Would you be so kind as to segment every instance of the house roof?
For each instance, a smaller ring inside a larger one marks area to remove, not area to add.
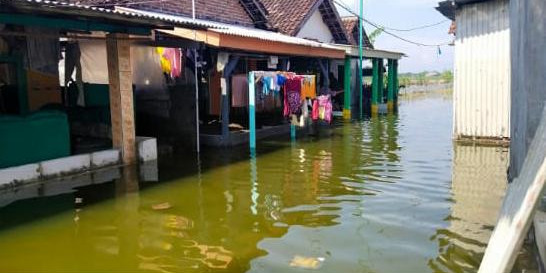
[[[300,0],[296,1],[292,0],[259,0],[265,8],[267,13],[267,17],[273,29],[287,35],[296,36],[303,26],[316,10],[319,10],[322,18],[331,31],[336,43],[348,43],[347,35],[344,30],[338,13],[331,0]]]
[[[195,33],[193,30],[184,28],[176,28],[173,30],[159,30],[160,32],[185,39],[194,40],[205,43],[214,47],[274,54],[301,56],[320,57],[335,58],[339,59],[344,58],[346,52],[345,48],[334,45],[327,44],[287,35],[276,32],[268,31],[249,27],[237,26],[228,24],[209,22],[214,25],[206,30],[197,30]],[[172,20],[185,20],[182,16],[162,14],[155,12],[138,10],[127,8],[117,8],[125,11],[137,13],[149,16],[158,16]]]
[[[358,18],[355,16],[350,16],[348,17],[343,17],[342,19],[343,25],[347,34],[348,34],[348,40],[350,45],[358,45],[359,41],[359,37],[358,24],[359,26]],[[363,43],[364,47],[373,49],[373,45],[369,39],[369,38],[364,28],[363,31]]]
[[[53,25],[65,30],[92,30],[104,29],[115,30],[121,32],[132,32],[131,27],[141,27],[145,29],[162,28],[171,28],[177,26],[195,29],[204,29],[213,26],[207,22],[188,20],[175,20],[126,11],[96,7],[80,4],[43,0],[11,0],[2,2],[0,6],[0,10],[4,15],[8,14],[10,16],[3,16],[2,23],[8,23],[30,25],[37,25],[49,27]],[[80,22],[80,24],[74,23],[68,22]]]
[[[250,27],[254,26],[253,20],[238,0],[195,0],[196,18],[201,19]],[[114,8],[114,6],[130,7],[132,8],[169,14],[180,15],[188,17],[192,17],[192,1],[186,0],[154,0],[140,1],[118,0],[68,0],[73,3],[80,3],[97,7]]]
[[[465,5],[492,1],[494,0],[445,0],[438,3],[438,7],[435,8],[443,15],[448,18],[452,20],[455,20],[455,12],[458,7]]]

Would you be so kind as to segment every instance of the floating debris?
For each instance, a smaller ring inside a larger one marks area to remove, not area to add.
[[[291,268],[292,267],[297,267],[307,269],[317,269],[321,267],[323,262],[325,261],[325,257],[311,257],[295,256],[290,263]]]
[[[168,209],[172,207],[169,202],[164,202],[166,203],[163,203],[152,205],[152,209],[157,210],[164,210]]]

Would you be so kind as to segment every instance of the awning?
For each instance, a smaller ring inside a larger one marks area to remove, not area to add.
[[[384,50],[376,49],[364,48],[363,53],[363,57],[366,58],[375,58],[390,59],[394,59],[398,60],[407,55],[403,54],[405,53]],[[359,57],[359,47],[350,45],[335,45],[337,46],[345,49],[348,56],[355,57]]]
[[[186,28],[177,27],[173,30],[168,30],[160,29],[159,32],[186,39],[199,41],[214,47],[262,53],[266,53],[280,55],[303,56],[342,59],[345,57],[345,49],[341,47],[290,36],[274,32],[245,27],[213,22],[208,22],[215,25],[205,30],[194,30]],[[183,17],[126,8],[120,8],[120,9],[149,16],[160,16],[174,20],[186,17]]]

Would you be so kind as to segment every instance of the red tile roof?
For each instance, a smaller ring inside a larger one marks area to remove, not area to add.
[[[351,16],[349,17],[343,17],[342,19],[343,25],[347,34],[349,42],[349,44],[354,45],[358,45],[359,41],[358,22],[358,18],[355,16]],[[363,43],[364,47],[373,49],[373,44],[371,43],[365,30],[363,32],[364,37],[363,38]]]
[[[282,33],[293,36],[296,36],[302,26],[307,19],[307,18],[311,16],[311,11],[314,11],[317,7],[319,0],[313,0],[260,0],[268,13],[268,19],[273,28]]]
[[[200,19],[204,19],[213,21],[246,26],[253,27],[254,23],[239,1],[240,0],[195,0],[196,10],[196,17]],[[161,0],[139,1],[117,0],[69,0],[73,3],[78,3],[95,6],[112,7],[115,5],[124,6],[139,9],[167,13],[185,16],[192,16],[192,4],[190,0]]]
[[[324,21],[328,26],[337,43],[347,43],[347,36],[342,26],[340,18],[334,5],[331,0],[258,0],[262,3],[266,10],[268,20],[273,29],[287,35],[296,36],[302,27],[317,9],[319,10]]]

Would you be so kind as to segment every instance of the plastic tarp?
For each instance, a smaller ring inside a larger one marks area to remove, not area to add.
[[[162,94],[167,95],[167,87],[164,75],[161,69],[160,57],[154,47],[144,46],[137,46],[133,45],[131,48],[131,54],[133,74],[133,83],[135,86],[135,94],[138,96],[152,95],[156,97]],[[81,54],[82,78],[85,83],[108,84],[108,72],[106,46],[106,41],[98,40],[85,40],[79,42]]]

